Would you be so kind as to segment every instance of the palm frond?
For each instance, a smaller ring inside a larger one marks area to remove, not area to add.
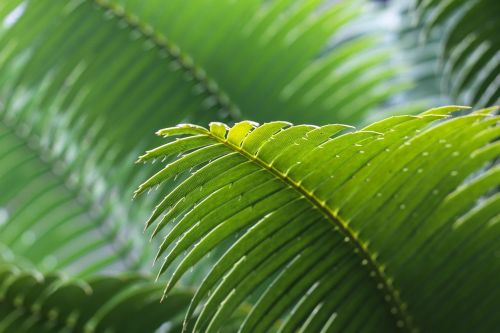
[[[221,123],[212,123],[209,128],[186,124],[160,130],[157,134],[168,138],[182,136],[144,154],[138,161],[145,162],[172,155],[178,156],[140,186],[135,194],[140,194],[167,181],[176,181],[177,185],[157,206],[147,224],[156,226],[153,235],[161,234],[169,227],[157,256],[165,259],[158,274],[170,273],[170,280],[165,290],[166,296],[184,273],[219,248],[226,249],[195,292],[186,317],[186,327],[191,331],[216,331],[243,301],[253,299],[255,303],[240,329],[243,333],[275,329],[280,332],[305,331],[392,331],[399,327],[413,331],[451,332],[491,331],[500,325],[496,311],[500,305],[500,291],[496,288],[500,271],[498,258],[500,229],[499,216],[499,168],[494,162],[500,154],[498,116],[491,115],[495,108],[476,111],[468,115],[450,118],[447,113],[464,107],[451,106],[429,110],[417,116],[395,116],[344,134],[348,126],[340,125],[313,126],[274,122],[259,125],[245,121],[229,127]],[[198,318],[190,317],[198,307],[200,311]]]
[[[133,145],[144,139],[138,135],[138,126],[146,131],[160,120],[178,124],[180,120],[205,122],[221,114],[238,119],[242,114],[264,120],[287,115],[290,119],[323,122],[335,120],[357,121],[367,111],[381,104],[396,86],[387,84],[397,69],[380,66],[389,58],[388,49],[369,52],[378,39],[375,35],[344,40],[339,36],[331,46],[332,35],[338,33],[352,18],[360,15],[360,3],[345,2],[327,6],[321,1],[307,1],[235,2],[227,0],[217,2],[173,0],[162,4],[152,1],[125,1],[89,0],[64,3],[13,0],[3,5],[0,17],[9,22],[2,27],[2,68],[8,68],[26,58],[10,86],[27,88],[52,73],[51,94],[69,81],[75,82],[63,106],[83,88],[88,91],[80,97],[89,122],[100,114],[108,137]],[[136,109],[143,110],[151,116],[137,124]],[[2,96],[8,106],[15,101],[12,90]],[[364,91],[365,97],[362,103],[354,99],[354,91]],[[47,108],[52,103],[49,93],[45,101]],[[315,111],[305,116],[303,109]],[[212,32],[206,38],[203,32]],[[123,124],[117,128],[117,119]]]
[[[440,86],[442,93],[449,97],[452,102],[481,106],[496,104],[500,102],[500,39],[497,32],[500,28],[497,14],[500,10],[500,2],[493,0],[481,0],[465,1],[461,0],[439,1],[432,0],[428,1],[416,0],[408,11],[409,16],[413,16],[417,27],[416,31],[420,40],[423,49],[429,48],[436,50],[434,56],[437,60],[434,65],[435,74],[441,79]],[[413,45],[419,50],[418,42]]]
[[[134,220],[142,220],[151,209],[150,201],[132,208],[123,203],[146,171],[128,167],[140,150],[160,142],[147,135],[160,123],[175,124],[181,122],[205,123],[214,119],[235,120],[247,114],[259,120],[284,116],[299,121],[309,119],[320,123],[334,120],[359,121],[367,111],[381,104],[396,86],[387,84],[397,69],[383,65],[389,57],[387,49],[368,50],[377,42],[377,36],[368,35],[343,37],[343,30],[353,17],[360,17],[360,7],[347,1],[329,7],[321,1],[217,2],[175,0],[164,3],[137,1],[91,1],[10,0],[0,3],[0,125],[7,154],[0,157],[3,166],[1,188],[9,189],[1,193],[0,208],[8,218],[0,227],[0,242],[5,248],[4,253],[16,253],[17,260],[23,258],[43,271],[54,269],[67,271],[69,263],[90,255],[103,259],[99,265],[88,259],[85,265],[74,264],[90,273],[117,261],[119,252],[141,257],[151,252],[138,233]],[[143,259],[131,258],[128,267],[142,266]],[[79,250],[70,258],[65,243]],[[200,42],[207,30],[212,32],[207,42]],[[28,172],[31,176],[29,184],[20,182]],[[41,250],[34,252],[29,248],[35,241]],[[355,98],[361,91],[366,96],[361,100]],[[315,112],[303,113],[304,108]]]
[[[62,122],[45,127],[41,119],[35,126],[19,117],[15,120],[0,115],[0,182],[2,189],[0,196],[0,257],[5,261],[21,263],[27,267],[36,267],[43,272],[58,270],[83,276],[104,269],[126,267],[132,269],[139,266],[137,255],[132,249],[143,243],[138,237],[131,237],[130,231],[123,230],[123,221],[127,215],[139,217],[123,204],[113,204],[117,201],[116,189],[106,188],[106,183],[89,170],[95,170],[95,161],[92,154],[81,154],[85,150],[71,135],[77,136],[85,133],[85,129],[74,126],[71,133],[61,126],[64,121],[63,117],[58,118]],[[36,127],[43,129],[45,134],[42,140],[36,133]]]
[[[7,333],[24,332],[151,332],[163,325],[170,328],[165,332],[181,332],[182,316],[186,309],[193,294],[186,290],[176,290],[167,302],[159,303],[161,292],[158,286],[144,277],[136,275],[108,276],[96,276],[88,280],[71,280],[55,274],[45,276],[37,272],[28,272],[20,270],[14,266],[2,264],[0,268],[0,330]]]
[[[324,123],[331,120],[357,122],[366,111],[375,108],[386,100],[391,93],[405,87],[388,83],[398,71],[395,67],[385,64],[390,57],[390,48],[375,48],[380,36],[369,34],[354,36],[346,32],[356,18],[361,21],[364,4],[360,1],[341,1],[333,5],[327,5],[323,0],[303,1],[234,2],[226,0],[214,2],[174,0],[165,5],[161,15],[158,14],[158,4],[154,2],[120,1],[120,5],[113,7],[111,1],[101,1],[116,11],[129,14],[150,25],[147,29],[157,31],[177,45],[193,63],[198,65],[206,75],[213,78],[244,117],[251,117],[259,121],[286,118],[295,121],[304,121]],[[362,101],[355,98],[354,92],[363,92],[366,98]],[[210,32],[209,38],[203,32]]]

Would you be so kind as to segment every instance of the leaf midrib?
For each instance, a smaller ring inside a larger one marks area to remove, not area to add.
[[[10,134],[16,137],[22,144],[18,147],[23,147],[31,152],[38,161],[47,166],[50,173],[61,184],[66,184],[71,174],[73,174],[73,170],[68,170],[65,166],[64,171],[58,173],[54,172],[54,163],[58,160],[53,158],[45,159],[41,157],[47,154],[38,146],[29,145],[30,139],[34,138],[32,133],[25,135],[20,135],[16,134],[21,125],[27,121],[18,122],[11,124],[5,120],[5,118],[2,114],[2,109],[0,109],[0,126],[5,127]],[[117,252],[121,252],[127,248],[127,243],[118,237],[114,237],[112,230],[105,224],[98,223],[98,219],[94,219],[91,224],[103,237],[110,240],[110,244]],[[88,198],[88,196],[83,195],[88,189],[82,186],[72,186],[64,185],[65,189],[70,193],[72,200],[77,201],[76,198]],[[92,206],[95,200],[95,197],[90,200],[86,200],[81,204],[81,207]],[[128,257],[123,260],[129,267],[133,267],[134,263]],[[21,257],[31,263],[32,263],[30,259],[16,254],[16,256]],[[89,267],[85,267],[83,272]]]
[[[401,300],[399,291],[393,286],[392,281],[386,274],[383,266],[376,259],[377,255],[369,250],[367,246],[358,236],[357,232],[351,229],[345,221],[328,207],[325,202],[315,196],[300,184],[264,161],[255,155],[250,154],[240,147],[235,145],[230,142],[215,135],[210,132],[206,132],[205,134],[216,141],[237,152],[266,170],[303,196],[315,207],[336,227],[335,230],[340,232],[354,248],[354,252],[358,254],[363,260],[367,260],[367,266],[371,267],[370,275],[378,280],[377,285],[377,290],[381,290],[382,296],[389,305],[389,312],[396,317],[396,327],[415,333],[419,331],[413,323],[411,317],[406,310],[405,303]],[[375,276],[371,275],[375,271]],[[384,289],[388,293],[383,293]]]
[[[215,99],[216,105],[224,111],[228,112],[235,121],[241,119],[240,108],[225,91],[221,89],[219,84],[214,78],[209,76],[207,71],[201,66],[194,62],[194,57],[181,48],[177,43],[168,42],[170,39],[146,22],[142,21],[137,15],[133,15],[123,6],[116,4],[108,0],[87,0],[97,5],[99,9],[109,12],[112,16],[123,21],[128,29],[132,31],[136,31],[144,38],[152,43],[159,49],[166,52],[170,58],[178,63],[183,71],[193,77],[194,81],[203,87],[203,91],[207,96]],[[188,57],[191,61],[191,63],[185,61]],[[177,50],[174,50],[172,46],[174,44]]]

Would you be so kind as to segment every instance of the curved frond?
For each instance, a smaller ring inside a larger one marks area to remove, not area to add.
[[[375,47],[382,37],[375,34],[354,35],[347,30],[352,26],[352,21],[363,20],[365,5],[362,1],[340,1],[332,5],[323,0],[303,1],[212,1],[196,0],[192,1],[174,0],[163,5],[162,14],[158,16],[159,4],[153,1],[105,0],[100,2],[114,12],[126,13],[144,23],[147,28],[157,32],[176,45],[182,52],[223,90],[244,118],[252,118],[259,121],[285,118],[294,121],[306,121],[320,123],[334,121],[358,122],[365,112],[380,105],[394,92],[405,89],[405,85],[386,84],[397,74],[397,68],[387,63],[391,50],[387,47]],[[362,92],[366,95],[363,101],[355,98],[357,92]],[[204,32],[210,32],[208,38]]]
[[[101,270],[114,264],[124,264],[130,267],[137,265],[127,259],[132,245],[132,239],[126,242],[119,241],[120,229],[105,222],[111,217],[117,221],[119,209],[113,210],[104,203],[98,201],[103,198],[102,184],[92,177],[79,178],[74,175],[68,175],[65,168],[83,162],[83,157],[67,161],[65,154],[55,154],[50,143],[36,142],[34,137],[18,132],[0,123],[0,162],[2,166],[0,173],[0,182],[2,189],[0,196],[0,257],[5,261],[21,263],[27,267],[35,267],[44,272],[59,270],[84,275]],[[93,181],[96,186],[82,186],[77,181]],[[92,192],[80,192],[79,188],[89,188]]]
[[[424,48],[431,44],[438,50],[438,61],[434,66],[442,80],[441,87],[443,92],[450,97],[452,102],[463,103],[480,106],[496,104],[500,101],[500,45],[498,13],[500,9],[500,3],[495,0],[474,0],[470,1],[458,0],[443,1],[433,0],[428,1],[416,0],[409,13],[416,17],[420,39],[424,39]]]
[[[451,106],[429,110],[417,116],[395,116],[353,132],[345,125],[312,126],[275,122],[260,125],[245,121],[229,127],[221,123],[211,123],[209,129],[187,124],[161,130],[157,133],[167,138],[168,143],[141,156],[139,162],[177,155],[137,189],[137,195],[167,181],[176,183],[176,187],[165,195],[146,225],[156,225],[153,235],[165,234],[156,258],[164,258],[159,274],[169,273],[170,279],[165,291],[166,298],[181,276],[211,253],[218,259],[195,293],[186,317],[188,331],[216,331],[244,300],[254,300],[254,305],[240,328],[242,332],[262,332],[272,329],[281,332],[304,332],[391,331],[401,327],[411,331],[456,332],[491,331],[500,324],[496,311],[500,305],[500,294],[497,285],[500,268],[498,258],[500,229],[499,216],[499,168],[494,162],[500,155],[498,116],[490,115],[494,108],[476,111],[464,116],[450,118],[448,114],[463,107]],[[198,308],[199,317],[191,317]]]
[[[192,293],[186,290],[175,290],[167,302],[159,303],[161,293],[159,287],[144,277],[131,275],[115,276],[97,276],[87,280],[69,280],[57,275],[44,276],[37,272],[30,273],[24,272],[12,266],[0,265],[0,331],[5,333],[32,332],[151,332],[163,325],[170,328],[165,332],[180,332],[182,316],[186,309]]]
[[[352,19],[361,16],[362,3],[345,1],[332,5],[325,4],[323,0],[307,1],[188,1],[176,0],[165,2],[152,1],[90,0],[65,2],[12,0],[0,7],[0,20],[6,21],[0,32],[1,68],[16,68],[12,81],[1,96],[7,106],[18,100],[15,90],[33,90],[33,85],[50,75],[50,90],[44,98],[44,107],[51,107],[54,93],[68,86],[70,91],[62,105],[66,106],[74,96],[82,99],[79,109],[84,111],[90,123],[99,115],[110,143],[119,140],[131,146],[144,139],[139,133],[145,133],[161,120],[174,124],[183,121],[205,122],[218,117],[222,119],[248,117],[264,120],[286,117],[296,121],[326,122],[336,120],[356,122],[368,111],[382,104],[395,89],[404,89],[402,85],[388,85],[397,70],[386,64],[391,50],[376,48],[377,36],[351,36],[344,31]],[[354,98],[357,92],[363,92],[366,98],[361,102]],[[138,118],[138,108],[149,115],[149,119]],[[314,110],[304,115],[303,109]]]
[[[35,267],[44,273],[56,270],[79,275],[85,275],[111,268],[119,269],[126,268],[135,270],[142,265],[140,257],[147,253],[147,247],[138,235],[139,228],[123,228],[124,223],[145,217],[143,208],[135,212],[119,199],[120,186],[113,185],[99,173],[101,167],[110,167],[109,161],[98,160],[99,147],[89,147],[87,143],[94,138],[93,133],[81,124],[69,125],[74,109],[54,118],[54,113],[43,114],[37,113],[38,100],[20,109],[0,110],[0,185],[2,189],[0,196],[0,257],[5,261],[20,263],[27,267]],[[114,172],[120,172],[119,168],[114,168]]]
[[[331,6],[319,1],[192,1],[176,0],[165,2],[136,0],[130,1],[85,0],[63,1],[39,0],[11,0],[0,3],[0,129],[3,133],[0,188],[7,188],[0,196],[0,209],[5,217],[0,225],[0,242],[5,248],[5,257],[23,258],[41,270],[67,269],[70,264],[89,273],[118,262],[118,254],[126,254],[129,267],[142,266],[137,257],[145,256],[149,248],[137,234],[134,220],[142,220],[150,210],[150,201],[132,210],[123,203],[141,176],[138,168],[128,168],[138,152],[160,142],[146,135],[161,123],[174,124],[187,121],[202,123],[215,119],[232,121],[246,115],[260,120],[283,116],[300,121],[308,119],[323,122],[338,120],[358,122],[367,111],[381,104],[396,86],[387,84],[396,70],[385,64],[389,56],[387,49],[372,49],[378,39],[376,35],[349,36],[344,32],[352,18],[360,18],[361,7],[348,1]],[[366,96],[361,100],[355,98],[361,91]],[[37,252],[30,249],[36,242]]]

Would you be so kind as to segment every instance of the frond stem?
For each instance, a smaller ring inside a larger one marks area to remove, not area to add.
[[[20,124],[11,121],[7,121],[5,115],[3,115],[1,107],[3,106],[0,101],[0,126],[2,126],[14,136],[22,142],[24,147],[33,153],[40,162],[48,166],[52,175],[57,178],[64,187],[64,188],[70,192],[75,201],[77,201],[81,198],[88,198],[85,194],[85,190],[78,186],[72,184],[68,181],[72,172],[65,168],[63,171],[56,171],[53,162],[58,159],[54,158],[45,159],[41,156],[47,156],[48,152],[43,150],[38,144],[31,144],[37,141],[29,129],[25,134],[23,131]],[[104,223],[94,223],[98,232],[104,239],[109,240],[110,246],[114,249],[116,253],[131,252],[127,250],[127,245],[126,241],[121,239],[118,235],[114,234],[111,228]],[[128,254],[123,261],[129,267],[136,269],[135,265],[138,265]],[[93,202],[89,200],[85,200],[81,205],[92,206]],[[29,259],[22,257],[26,259],[29,263]]]
[[[358,237],[358,233],[350,228],[347,222],[330,209],[325,203],[317,198],[300,184],[256,156],[250,154],[241,148],[223,139],[216,136],[211,133],[207,133],[208,136],[244,156],[266,170],[302,195],[328,219],[345,238],[346,242],[350,243],[354,248],[354,252],[361,256],[363,264],[371,268],[369,275],[377,280],[377,289],[383,292],[385,289],[384,299],[389,305],[389,312],[396,317],[396,326],[401,329],[405,329],[409,332],[414,333],[418,333],[419,329],[414,324],[412,318],[408,313],[406,304],[402,301],[399,290],[392,283],[393,280],[386,274],[384,266],[378,262],[376,253],[372,253],[368,248],[368,244],[364,242]]]
[[[206,94],[208,98],[214,98],[216,107],[232,116],[233,120],[241,119],[241,115],[239,107],[231,99],[226,92],[223,91],[215,80],[207,75],[206,71],[200,66],[194,63],[193,57],[185,52],[177,45],[172,42],[164,35],[149,24],[140,20],[137,16],[130,13],[122,6],[117,4],[113,4],[111,0],[89,0],[97,5],[101,10],[109,12],[115,18],[123,21],[130,30],[136,31],[147,40],[160,50],[165,52],[167,56],[198,83],[202,88],[202,93]]]

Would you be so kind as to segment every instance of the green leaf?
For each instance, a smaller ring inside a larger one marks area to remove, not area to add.
[[[206,152],[206,143],[187,149],[180,158],[164,165],[170,178],[183,174],[175,182],[175,188],[165,196],[148,223],[156,226],[153,236],[166,233],[157,257],[166,256],[158,274],[171,273],[165,292],[167,299],[173,287],[186,272],[213,252],[219,256],[192,298],[184,326],[189,331],[217,331],[245,300],[254,304],[239,329],[243,332],[264,331],[394,331],[401,327],[410,331],[455,332],[489,332],[500,325],[496,310],[500,305],[500,294],[496,286],[500,269],[498,258],[500,173],[495,161],[500,155],[498,116],[492,115],[496,107],[452,118],[448,113],[465,107],[450,106],[429,110],[417,116],[398,116],[385,119],[359,130],[342,133],[347,127],[340,125],[313,126],[282,123],[257,124],[245,122],[229,127],[213,123],[205,133],[190,134],[186,138],[204,136],[216,145],[222,145],[227,152],[204,155],[205,162],[191,169],[177,169],[178,161],[185,160],[186,165],[197,165],[197,155]],[[151,185],[150,179],[139,188],[144,189]]]
[[[280,117],[321,123],[336,120],[359,122],[367,112],[383,104],[393,75],[387,50],[367,52],[379,40],[377,35],[346,36],[344,31],[353,19],[361,19],[363,10],[359,3],[325,4],[321,1],[278,1],[265,2],[220,0],[216,2],[172,0],[167,3],[154,1],[88,0],[61,1],[41,0],[7,0],[0,3],[0,136],[0,166],[0,212],[8,218],[0,223],[0,244],[4,260],[20,262],[45,272],[56,270],[87,275],[118,263],[126,269],[141,270],[153,247],[142,239],[137,221],[144,219],[151,210],[152,200],[130,205],[126,203],[135,186],[148,170],[129,165],[145,147],[159,144],[160,139],[146,135],[162,123],[170,126],[185,122],[203,123],[215,119],[233,122],[244,116],[262,120]],[[186,124],[160,131],[158,136],[180,136],[179,140],[145,153],[138,161],[163,160],[206,144],[206,156],[214,157],[204,128]],[[248,129],[256,124],[243,122],[229,134],[229,141],[235,144],[242,141]],[[353,102],[354,91],[365,90],[367,104],[359,105]],[[170,177],[164,171],[152,180],[150,186]],[[228,165],[220,164],[221,171],[235,161],[235,157],[227,156]],[[207,162],[202,155],[197,162],[189,167],[200,166]],[[227,129],[222,125],[215,125],[223,135]],[[179,162],[177,169],[188,168],[187,164]],[[339,97],[336,104],[330,99],[337,93]],[[160,213],[165,209],[161,205],[155,212]]]
[[[427,61],[432,64],[433,75],[437,78],[438,83],[435,89],[454,103],[462,103],[481,107],[498,104],[500,100],[500,87],[498,80],[500,73],[500,39],[497,32],[500,28],[497,15],[500,10],[500,2],[493,0],[476,0],[472,1],[454,0],[443,1],[431,0],[427,1],[415,0],[408,7],[405,16],[414,16],[414,25],[412,31],[403,33],[409,38],[417,38],[421,41],[410,43],[411,51],[407,53],[422,58],[421,62]],[[429,55],[425,55],[420,49],[430,49]],[[429,86],[429,82],[422,81],[422,86]],[[414,52],[417,45],[420,51]]]
[[[129,208],[122,204],[112,206],[109,199],[115,197],[104,194],[103,182],[93,174],[68,173],[68,169],[77,170],[81,164],[92,167],[92,156],[79,156],[73,159],[69,156],[75,147],[70,145],[67,150],[57,153],[57,143],[64,139],[64,134],[51,127],[57,140],[54,144],[34,141],[30,133],[16,132],[11,128],[0,123],[0,183],[2,187],[0,195],[0,260],[14,262],[30,268],[34,266],[43,273],[57,270],[80,275],[87,275],[105,268],[111,265],[120,263],[132,269],[137,266],[137,262],[130,257],[134,243],[142,243],[137,239],[121,240],[120,222],[123,215]],[[112,223],[106,223],[110,218],[118,220]],[[108,246],[115,246],[112,252]]]
[[[0,267],[0,327],[3,332],[135,332],[140,331],[151,332],[166,323],[171,326],[170,332],[180,331],[179,317],[185,310],[192,295],[189,291],[180,289],[171,294],[167,302],[159,303],[161,292],[160,288],[146,278],[138,275],[106,276],[96,276],[87,280],[69,280],[57,275],[44,276],[36,272],[23,272],[16,267],[3,264]]]

